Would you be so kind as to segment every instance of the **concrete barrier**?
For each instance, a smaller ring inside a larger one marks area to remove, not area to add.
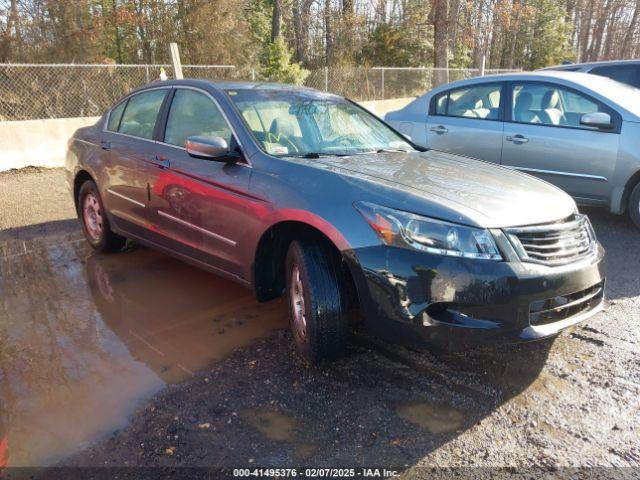
[[[398,98],[382,100],[366,101],[359,102],[363,107],[380,117],[383,118],[386,113],[401,109],[417,97],[408,97],[406,98]]]
[[[0,171],[30,166],[56,168],[64,165],[67,145],[67,141],[78,128],[94,124],[100,117],[80,117],[73,118],[0,122]],[[361,102],[362,106],[381,117],[387,112],[399,109],[409,103],[414,98],[401,98],[384,100]]]
[[[100,117],[80,117],[74,118],[18,121],[0,122],[0,171],[30,166],[45,167],[60,167],[64,165],[67,146],[67,141],[78,128],[94,124]]]

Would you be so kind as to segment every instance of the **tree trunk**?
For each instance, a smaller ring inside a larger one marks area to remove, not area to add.
[[[438,69],[448,69],[448,6],[449,0],[434,0],[433,5],[434,45],[434,67]],[[448,81],[448,72],[445,70],[436,70],[434,77],[434,86],[437,86]]]
[[[640,15],[640,0],[637,0],[633,15],[629,26],[626,32],[624,37],[622,49],[621,58],[625,59],[627,58],[631,58],[633,44],[632,44],[637,27]]]
[[[272,20],[272,24],[271,39],[273,43],[279,37],[281,33],[282,13],[281,4],[281,0],[274,0],[274,4]]]
[[[330,0],[324,0],[324,13],[325,35],[325,60],[327,67],[333,63],[333,36],[331,12],[331,5]]]
[[[292,10],[295,44],[296,60],[306,65],[308,60],[307,56],[309,39],[309,22],[311,6],[314,0],[295,0],[293,6],[293,12]]]

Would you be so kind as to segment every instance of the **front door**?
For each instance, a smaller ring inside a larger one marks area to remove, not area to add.
[[[162,143],[157,144],[158,156],[168,164],[150,187],[151,202],[149,212],[152,221],[166,238],[173,243],[173,248],[210,265],[236,275],[242,275],[241,266],[245,260],[241,254],[246,221],[249,181],[252,168],[243,162],[231,164],[218,161],[195,158],[189,155],[184,147],[188,136],[221,137],[233,148],[235,141],[234,135],[220,109],[211,96],[203,91],[179,87],[175,92],[168,114]]]
[[[463,155],[496,163],[500,163],[503,124],[501,117],[501,96],[502,83],[481,83],[471,86],[447,91],[437,95],[427,121],[427,146],[436,150]]]
[[[608,107],[580,92],[553,84],[533,82],[513,83],[510,90],[511,104],[507,117],[510,121],[505,122],[503,142],[502,164],[537,176],[561,188],[578,200],[588,203],[599,204],[606,203],[610,193],[612,178],[618,153],[619,131],[619,121],[615,120],[616,114]],[[584,113],[604,111],[612,115],[617,126],[609,130],[602,130],[581,126],[580,119]]]

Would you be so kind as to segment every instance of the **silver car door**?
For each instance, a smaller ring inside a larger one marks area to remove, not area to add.
[[[620,125],[619,117],[613,110],[590,97],[585,93],[550,83],[540,82],[514,82],[509,89],[510,106],[507,110],[504,133],[502,161],[504,165],[535,175],[561,188],[584,203],[602,204],[607,202],[611,188],[610,181],[614,172],[618,149]],[[581,125],[582,115],[599,111],[609,113],[613,121],[612,128],[602,129]]]
[[[503,122],[501,113],[502,83],[485,83],[449,90],[434,96],[431,103],[426,126],[427,146],[433,149],[472,157],[496,163],[500,162],[502,143]]]

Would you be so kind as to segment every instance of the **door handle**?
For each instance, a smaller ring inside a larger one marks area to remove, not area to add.
[[[154,158],[154,162],[159,168],[164,169],[169,167],[169,161],[167,157],[163,155],[158,155],[157,153]]]
[[[517,134],[513,136],[507,136],[505,140],[510,141],[516,144],[521,144],[529,142],[528,138],[524,137],[523,135]]]
[[[111,148],[111,142],[106,141],[102,141],[101,140],[100,145],[103,150],[110,150]]]
[[[440,126],[434,127],[433,126],[430,130],[438,134],[443,134],[448,132],[448,129],[445,127],[441,125]]]

